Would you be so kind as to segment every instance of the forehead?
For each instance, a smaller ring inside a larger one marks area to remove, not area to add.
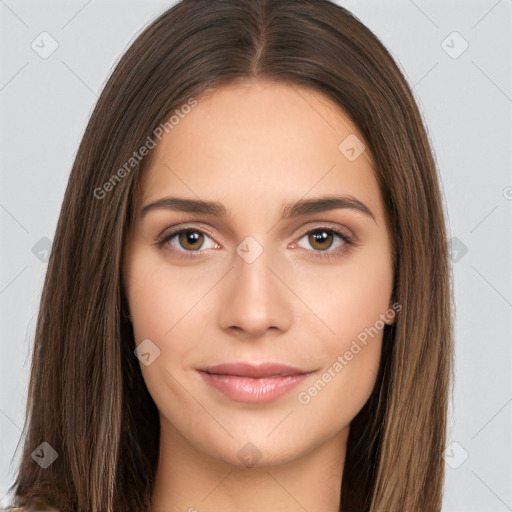
[[[269,210],[274,203],[278,210],[282,203],[305,197],[337,193],[352,195],[371,204],[378,215],[382,214],[379,191],[374,171],[374,164],[368,147],[364,147],[363,138],[352,121],[338,105],[322,93],[290,83],[257,80],[231,83],[207,92],[196,98],[198,104],[175,118],[175,124],[150,153],[145,164],[141,184],[141,204],[169,195],[213,199],[226,203],[232,211],[238,212],[263,205]]]

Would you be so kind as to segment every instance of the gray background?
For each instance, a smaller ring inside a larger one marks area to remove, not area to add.
[[[512,511],[512,345],[512,246],[511,242],[512,182],[511,164],[512,156],[512,0],[466,1],[396,1],[342,0],[338,2],[353,12],[378,35],[398,61],[414,90],[430,134],[440,171],[453,251],[452,255],[456,308],[456,381],[450,416],[450,439],[446,454],[447,470],[444,512],[471,511],[497,512]],[[0,85],[0,232],[1,236],[0,297],[1,338],[0,345],[0,498],[7,493],[20,452],[15,453],[23,424],[34,329],[47,258],[74,155],[97,97],[117,60],[142,29],[173,2],[167,1],[75,0],[39,2],[0,0],[1,54]],[[56,52],[44,59],[31,47],[33,40],[39,52],[51,50],[52,39],[39,35],[46,30],[58,44]]]

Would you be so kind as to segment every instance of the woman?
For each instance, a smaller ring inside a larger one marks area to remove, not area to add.
[[[140,35],[120,61],[97,103],[78,151],[64,199],[42,296],[34,346],[24,452],[14,489],[20,511],[46,506],[62,511],[267,510],[378,511],[440,511],[442,500],[447,403],[452,369],[452,315],[447,240],[435,164],[418,108],[402,74],[379,40],[348,11],[327,0],[184,0],[165,12]]]

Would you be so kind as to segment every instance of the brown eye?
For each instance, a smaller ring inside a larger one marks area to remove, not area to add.
[[[204,241],[204,234],[200,232],[196,231],[186,230],[188,231],[183,231],[177,234],[178,236],[178,241],[181,247],[188,250],[195,251],[200,249]]]
[[[317,230],[309,233],[308,241],[313,249],[318,250],[326,250],[330,248],[333,242],[333,232],[326,230]]]
[[[306,240],[308,247],[300,246],[308,250],[312,257],[327,259],[334,258],[343,254],[351,247],[357,245],[349,235],[346,235],[336,230],[326,227],[319,227],[305,233],[299,240],[299,245],[302,240]],[[336,245],[336,239],[338,239],[338,243]]]
[[[156,244],[161,248],[165,247],[177,253],[180,253],[185,256],[188,252],[191,257],[196,252],[200,252],[206,249],[215,248],[217,245],[210,235],[198,229],[186,228],[180,230],[176,229],[169,233],[165,234],[157,240]]]

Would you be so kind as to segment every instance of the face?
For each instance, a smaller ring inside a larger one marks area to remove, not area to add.
[[[223,86],[198,97],[196,105],[185,112],[150,153],[143,173],[135,222],[124,251],[123,277],[143,379],[158,409],[163,434],[205,456],[240,466],[250,459],[257,465],[281,464],[298,458],[337,435],[347,435],[350,423],[368,399],[375,383],[380,357],[384,322],[392,323],[393,268],[390,236],[369,148],[364,149],[358,129],[334,102],[317,92],[285,83],[250,81]],[[318,201],[326,196],[342,200]],[[197,202],[214,202],[213,207]]]

